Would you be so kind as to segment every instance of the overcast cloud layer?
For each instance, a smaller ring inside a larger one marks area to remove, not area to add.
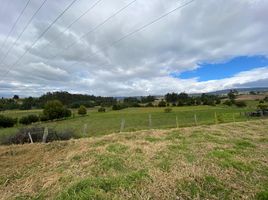
[[[133,0],[102,0],[93,10],[72,26],[69,30],[62,34],[66,27],[82,13],[94,4],[98,0],[78,0],[29,52],[23,59],[10,70],[12,65],[72,0],[48,0],[44,6],[0,67],[0,96],[4,95],[17,94],[25,96],[30,95],[36,96],[49,91],[63,90],[75,93],[84,93],[107,96],[130,96],[154,94],[164,94],[168,92],[206,92],[237,87],[253,87],[268,86],[268,67],[261,67],[237,74],[232,77],[219,80],[213,80],[202,82],[197,78],[189,79],[181,79],[170,76],[171,73],[179,73],[198,68],[198,63],[215,63],[224,62],[238,56],[247,56],[262,55],[268,57],[268,22],[268,0],[196,0],[186,7],[173,13],[159,22],[113,46],[109,45],[123,36],[178,6],[187,2],[186,0],[152,0],[148,1],[138,0],[128,8],[95,31],[80,40],[80,37]],[[0,44],[3,44],[7,34],[27,0],[1,0],[0,17]],[[40,0],[32,0],[6,44],[1,50],[0,59],[20,33],[31,16],[43,1]],[[76,44],[70,48],[62,50],[71,44]],[[8,75],[4,76],[9,71]]]

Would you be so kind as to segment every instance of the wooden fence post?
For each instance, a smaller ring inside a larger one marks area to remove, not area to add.
[[[31,143],[33,143],[33,142],[30,132],[28,132],[28,136],[29,138]]]
[[[235,120],[235,114],[233,112],[233,123],[237,122]]]
[[[48,134],[49,134],[48,129],[46,126],[44,130],[43,138],[42,142],[45,143],[46,143],[47,138]]]
[[[121,122],[120,133],[123,132],[125,125],[125,119],[122,119]]]
[[[178,117],[176,115],[176,127],[179,128]]]
[[[195,125],[197,126],[198,125],[197,118],[196,114],[194,115]]]
[[[86,135],[87,131],[87,124],[84,124],[83,131],[84,137]]]
[[[152,126],[152,117],[150,113],[149,115],[149,127],[151,130]]]
[[[215,124],[219,124],[218,123],[217,113],[215,112],[214,116]]]

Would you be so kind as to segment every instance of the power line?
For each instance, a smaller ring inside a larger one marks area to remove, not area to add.
[[[194,2],[196,0],[192,0],[188,2],[180,6],[179,6],[172,10],[164,14],[148,23],[133,31],[129,33],[117,40],[111,43],[109,46],[113,46],[129,37],[130,37],[135,34],[145,29],[149,26],[156,23],[157,22],[171,14],[180,9],[181,9]]]
[[[118,10],[99,24],[97,25],[93,28],[81,36],[79,39],[80,40],[86,36],[92,33],[100,28],[107,23],[113,18],[129,7],[135,2],[138,0],[134,0],[132,1],[123,7]],[[78,44],[76,41],[74,42],[73,42],[67,46],[63,49],[61,50],[64,51]],[[56,55],[49,59],[51,59],[51,60],[57,57],[57,55]]]
[[[2,64],[9,54],[10,52],[17,43],[21,37],[27,29],[28,27],[31,23],[35,17],[47,1],[48,0],[44,0],[42,3],[35,12],[29,20],[24,27],[22,31],[17,38],[9,48],[7,52],[5,54],[1,60],[0,64]]]
[[[98,29],[102,26],[106,24],[108,22],[113,18],[119,14],[130,6],[138,0],[134,0],[132,1],[125,6],[120,9],[113,14],[107,18],[102,22],[96,26],[92,29],[90,30],[86,33],[82,35],[79,39],[81,39],[92,33]],[[76,44],[76,41],[72,43],[65,48],[66,49],[68,49]]]
[[[173,9],[157,18],[149,22],[144,25],[129,33],[116,40],[112,42],[108,45],[105,47],[111,47],[116,45],[124,40],[141,31],[145,29],[149,26],[156,23],[157,22],[173,13],[176,11],[181,9],[187,6],[195,1],[196,0],[192,0],[184,4]],[[99,50],[93,53],[96,55],[100,52],[103,50]],[[103,64],[96,66],[99,67],[100,67],[107,63],[103,63]],[[77,62],[72,64],[68,67],[70,67],[76,64]],[[93,56],[89,57],[90,58]]]
[[[29,4],[31,0],[28,0],[26,4],[25,5],[16,19],[14,24],[12,26],[10,30],[7,35],[7,36],[1,46],[1,50],[2,52],[2,48],[6,45],[6,43],[10,36],[17,24],[24,13]]]
[[[84,16],[87,14],[93,9],[102,1],[104,0],[99,0],[97,1],[83,13],[76,19],[64,29],[65,30],[61,32],[60,35],[65,33],[67,31],[77,22]],[[60,37],[58,36],[57,38],[52,41],[50,41],[48,45],[49,45],[58,38]]]
[[[3,81],[3,78],[7,76],[9,72],[13,69],[15,65],[19,63],[22,58],[28,53],[30,49],[32,49],[35,45],[49,30],[64,14],[65,13],[71,8],[76,1],[77,1],[79,0],[74,0],[59,14],[53,21],[39,36],[25,52],[16,60],[14,64],[12,64],[8,70],[4,75],[2,79]]]

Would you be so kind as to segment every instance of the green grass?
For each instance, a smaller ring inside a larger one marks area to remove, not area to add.
[[[184,193],[187,200],[188,199],[229,199],[229,196],[231,192],[231,189],[226,186],[214,176],[206,176],[204,177],[197,177],[193,180],[184,180],[184,182],[180,183],[178,183],[178,193]]]
[[[68,199],[98,199],[102,200],[111,199],[188,199],[241,199],[260,200],[267,199],[268,171],[268,143],[266,131],[268,127],[268,120],[259,121],[255,121],[207,126],[189,127],[178,129],[151,130],[108,135],[76,140],[63,141],[44,144],[37,144],[0,146],[0,193],[2,199]]]
[[[116,143],[114,144],[108,145],[106,149],[107,149],[107,151],[120,154],[123,153],[125,153],[127,151],[128,147],[125,145],[120,144]]]
[[[121,189],[130,190],[134,186],[138,184],[139,182],[149,178],[149,176],[146,172],[145,170],[138,170],[140,171],[135,171],[127,174],[113,177],[99,178],[89,178],[78,182],[71,187],[66,191],[61,194],[57,199],[58,200],[74,200],[72,199],[81,200],[89,200],[87,199],[102,200],[117,199],[115,193]]]
[[[179,127],[196,126],[194,116],[195,114],[197,117],[197,124],[202,125],[218,123],[224,123],[233,122],[233,116],[236,122],[248,120],[243,114],[243,113],[254,109],[252,108],[241,109],[234,107],[228,107],[220,105],[218,106],[194,106],[172,107],[172,112],[168,113],[164,113],[164,108],[130,108],[118,111],[109,111],[105,113],[98,113],[96,109],[92,109],[88,110],[88,115],[84,117],[81,117],[76,114],[75,118],[70,118],[66,120],[54,122],[41,123],[41,126],[47,126],[50,128],[54,128],[62,133],[66,130],[71,130],[79,137],[88,137],[105,135],[110,133],[119,132],[121,124],[121,119],[125,120],[124,132],[143,130],[152,128],[153,129],[177,128],[176,116],[178,119],[178,123]],[[41,110],[31,110],[29,111],[7,111],[0,113],[5,115],[19,118],[29,114],[37,114],[41,113]],[[13,128],[0,129],[0,141],[5,137],[11,134],[15,134],[22,125],[19,125]],[[149,127],[149,113],[152,117],[152,127]],[[87,124],[86,132],[84,135],[84,125]],[[217,117],[215,120],[215,112]]]

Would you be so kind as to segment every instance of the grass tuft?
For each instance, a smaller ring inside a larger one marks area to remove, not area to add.
[[[177,192],[178,196],[182,197],[182,199],[229,199],[229,197],[231,190],[228,188],[220,181],[215,177],[213,176],[207,176],[203,177],[197,177],[191,180],[183,180],[182,182],[178,182],[177,185]]]
[[[129,147],[128,146],[117,143],[113,144],[111,144],[106,147],[106,150],[110,152],[115,153],[121,154],[126,152],[127,151]]]
[[[141,170],[139,171],[132,172],[122,176],[110,177],[89,178],[84,180],[80,181],[72,186],[66,191],[59,195],[60,196],[56,199],[59,200],[74,200],[72,199],[83,200],[94,199],[100,200],[113,199],[114,193],[111,192],[113,192],[120,189],[127,190],[129,190],[140,183],[141,182],[149,178],[148,174],[145,170]]]

